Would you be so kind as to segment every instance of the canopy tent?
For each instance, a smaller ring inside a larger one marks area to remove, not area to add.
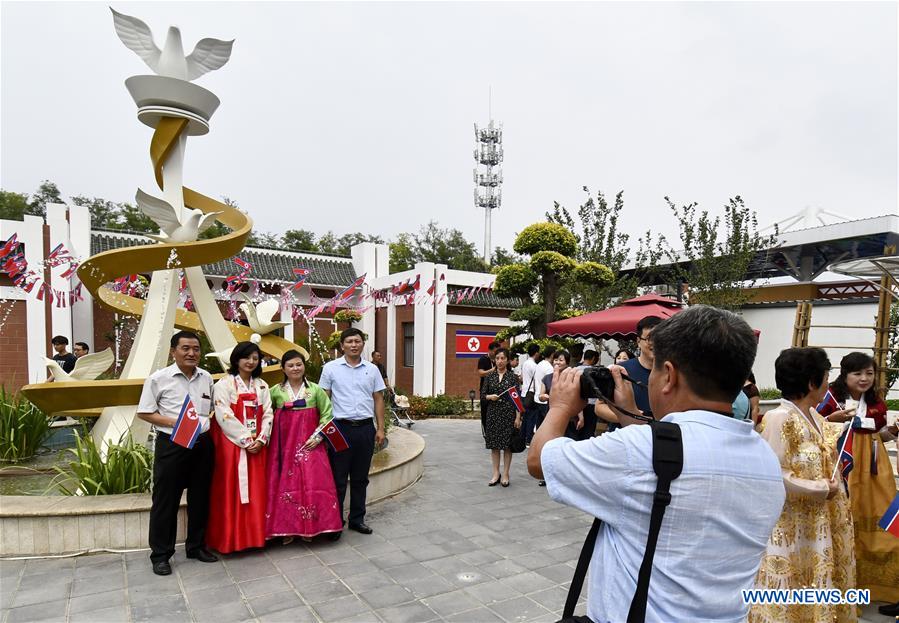
[[[673,299],[653,294],[649,294],[624,301],[618,306],[572,318],[552,322],[547,325],[547,335],[573,337],[604,339],[631,339],[636,337],[636,325],[645,316],[656,316],[666,319],[683,310],[684,304]]]

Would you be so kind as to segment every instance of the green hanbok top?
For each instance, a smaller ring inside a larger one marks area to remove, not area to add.
[[[301,391],[301,396],[305,392],[306,408],[318,408],[320,425],[332,417],[332,406],[330,398],[320,386],[307,380]],[[277,409],[283,408],[285,403],[292,402],[291,389],[283,384],[278,384],[271,387],[270,391],[273,409]]]

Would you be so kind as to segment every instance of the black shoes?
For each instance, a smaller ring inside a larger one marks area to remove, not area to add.
[[[172,569],[170,563],[167,561],[160,561],[152,563],[152,569],[154,574],[161,576],[166,576],[172,574]]]
[[[219,561],[218,557],[210,552],[205,548],[199,548],[185,554],[188,559],[195,559],[205,563],[213,563]]]
[[[899,601],[898,603],[889,604],[878,607],[878,612],[883,615],[887,616],[891,616],[899,618]]]
[[[372,534],[373,532],[372,528],[371,528],[364,523],[349,523],[348,525],[349,529],[353,530],[362,534]]]
[[[340,540],[341,536],[342,536],[342,532],[334,532],[328,534],[328,539],[335,542],[339,540]]]
[[[538,482],[538,486],[543,487],[547,486],[545,480],[541,480]]]

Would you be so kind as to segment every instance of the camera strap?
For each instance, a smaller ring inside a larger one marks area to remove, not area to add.
[[[670,483],[680,475],[683,465],[683,447],[680,427],[676,423],[655,421],[651,425],[653,444],[653,469],[657,477],[646,547],[638,576],[637,585],[630,607],[626,623],[643,623],[645,616],[653,558],[665,511],[671,500]],[[579,598],[602,521],[596,518],[591,527],[581,551],[565,605],[562,620],[573,620],[573,613]]]

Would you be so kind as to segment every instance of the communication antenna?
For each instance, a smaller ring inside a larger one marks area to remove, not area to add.
[[[502,201],[502,193],[501,186],[503,182],[501,164],[503,160],[502,135],[502,123],[495,124],[492,115],[492,88],[488,96],[488,126],[479,128],[476,122],[474,126],[476,140],[476,147],[474,151],[474,158],[478,165],[473,172],[473,176],[475,184],[474,195],[474,202],[476,206],[485,209],[484,258],[484,262],[489,265],[491,260],[491,216],[492,210],[499,208]]]

